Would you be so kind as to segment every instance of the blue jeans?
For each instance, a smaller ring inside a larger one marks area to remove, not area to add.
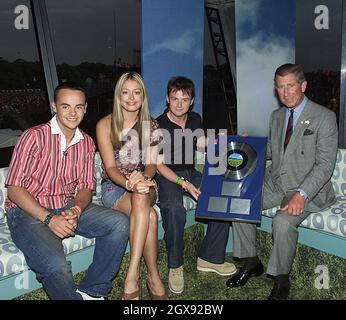
[[[38,279],[42,284],[50,299],[65,300],[81,300],[81,295],[75,292],[77,288],[73,279],[70,262],[66,260],[63,247],[62,240],[58,237],[45,225],[18,207],[10,210],[7,216],[7,220],[13,241],[24,254],[27,264],[36,274]],[[127,245],[129,228],[129,220],[127,216],[119,212],[96,205],[91,203],[80,216],[75,233],[88,238],[95,238],[95,248],[92,262],[87,271],[86,276],[80,281],[79,290],[93,296],[106,297],[112,287],[112,280],[117,273]],[[58,214],[65,209],[71,206],[71,204],[64,208],[53,210],[47,209],[54,214]]]
[[[102,182],[101,187],[101,196],[102,204],[107,208],[112,208],[114,204],[126,191],[125,189],[115,184],[110,180],[108,179],[104,179],[106,180]]]
[[[180,267],[184,262],[184,229],[186,221],[186,210],[183,205],[183,195],[189,195],[178,185],[157,174],[155,178],[158,184],[159,190],[158,192],[159,202],[165,235],[164,237],[166,244],[168,256],[168,268],[174,268]],[[226,222],[212,221],[208,221],[207,232],[202,242],[198,255],[199,257],[212,263],[224,263],[225,259],[225,252],[228,239],[230,223]],[[197,187],[201,184],[201,174],[195,170],[176,171],[177,176],[183,177],[189,181]]]

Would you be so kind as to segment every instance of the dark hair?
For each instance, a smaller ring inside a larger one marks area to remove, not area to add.
[[[289,64],[284,64],[277,68],[275,72],[274,81],[275,83],[277,75],[282,77],[285,76],[289,74],[294,74],[296,77],[299,83],[302,83],[307,80],[306,79],[303,69],[300,65],[288,63]]]
[[[175,76],[177,77],[172,77],[169,81],[167,85],[167,96],[169,96],[169,93],[172,92],[181,91],[186,94],[190,96],[192,100],[195,96],[195,86],[192,80],[186,77],[180,76]]]
[[[76,83],[72,82],[65,82],[61,84],[60,84],[55,88],[54,93],[54,101],[56,102],[59,91],[63,89],[67,89],[81,91],[85,96],[86,98],[86,92],[84,88],[80,85]]]

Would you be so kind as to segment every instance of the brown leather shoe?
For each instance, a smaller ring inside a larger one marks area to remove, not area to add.
[[[142,298],[142,292],[141,279],[140,277],[137,281],[138,286],[138,290],[135,291],[130,293],[126,293],[124,290],[122,297],[122,300],[141,300]]]
[[[151,300],[169,300],[166,290],[165,289],[165,293],[162,295],[155,295],[152,291],[148,282],[148,279],[146,282],[147,289],[150,296]]]

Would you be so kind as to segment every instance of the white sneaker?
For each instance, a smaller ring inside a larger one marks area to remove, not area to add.
[[[93,297],[84,292],[81,291],[77,289],[76,292],[80,294],[82,296],[83,300],[105,300],[105,298],[103,297]]]

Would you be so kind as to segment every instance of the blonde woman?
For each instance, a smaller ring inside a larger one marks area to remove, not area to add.
[[[156,171],[157,145],[160,141],[159,136],[155,135],[159,124],[151,118],[149,112],[147,92],[142,77],[134,72],[127,72],[120,77],[115,87],[113,112],[100,120],[96,128],[97,140],[104,167],[104,177],[102,185],[102,201],[105,206],[124,212],[130,216],[130,261],[124,287],[123,300],[136,300],[141,298],[140,263],[143,254],[148,271],[147,288],[152,299],[167,299],[166,291],[159,274],[157,266],[157,214],[152,207],[156,199],[156,184],[152,179]]]

